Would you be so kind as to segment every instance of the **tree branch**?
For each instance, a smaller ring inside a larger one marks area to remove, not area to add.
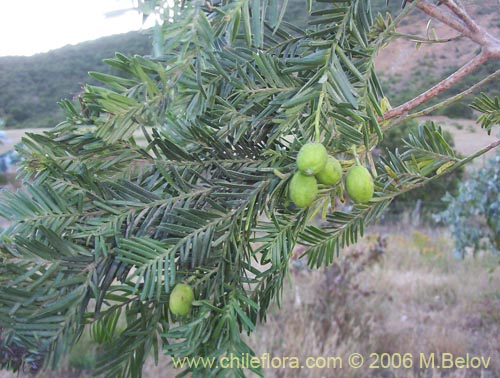
[[[421,1],[415,6],[430,16],[440,21],[459,32],[468,37],[471,38],[473,33],[468,29],[467,25],[454,14],[437,6],[432,4],[425,1]]]
[[[443,39],[431,39],[424,37],[423,37],[416,35],[394,32],[392,35],[398,38],[404,38],[409,40],[413,42],[424,43],[428,44],[439,43],[446,43],[457,40],[463,38],[463,35],[461,34],[451,37]]]
[[[451,4],[450,9],[459,13],[452,13],[426,1],[420,1],[415,6],[425,13],[449,26],[483,47],[496,52],[494,53],[500,52],[500,41],[495,38],[473,20],[471,18],[464,10],[457,6],[453,0],[442,0],[446,5]],[[460,18],[463,17],[467,19],[467,23]],[[471,23],[472,27],[469,27],[469,22]]]
[[[449,105],[456,101],[464,98],[475,91],[477,89],[488,82],[500,76],[500,70],[499,70],[491,74],[479,82],[475,84],[469,88],[456,95],[445,100],[435,105],[429,107],[421,111],[410,114],[407,118],[417,118],[431,113],[436,110]]]
[[[445,91],[465,76],[480,66],[490,58],[489,54],[485,52],[480,53],[454,73],[443,80],[425,92],[411,100],[395,108],[390,110],[384,114],[384,121],[401,115],[417,107],[428,100]]]
[[[466,90],[460,93],[437,104],[426,108],[420,111],[410,114],[405,117],[402,117],[389,124],[384,125],[380,126],[383,131],[393,128],[397,126],[406,120],[411,119],[418,118],[429,114],[441,108],[449,105],[459,100],[464,98],[472,93],[483,85],[487,83],[496,78],[500,77],[500,70],[498,70]]]
[[[451,11],[444,10],[431,3],[426,0],[422,0],[415,3],[415,6],[430,16],[442,22],[451,28],[454,29],[478,44],[482,47],[481,53],[468,62],[454,73],[423,93],[411,100],[385,113],[383,119],[386,120],[400,116],[417,107],[423,103],[443,92],[488,60],[492,58],[500,58],[500,40],[494,37],[474,21],[464,9],[458,6],[455,0],[441,0]]]
[[[456,15],[464,22],[471,31],[475,33],[479,32],[480,29],[478,25],[469,15],[466,11],[466,10],[460,7],[456,4],[454,0],[442,0],[442,4],[443,3]]]

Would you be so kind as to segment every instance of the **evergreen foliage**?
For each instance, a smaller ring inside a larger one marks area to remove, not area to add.
[[[408,136],[404,147],[391,152],[375,167],[371,154],[390,124],[383,120],[382,93],[372,61],[379,47],[388,41],[387,24],[373,21],[370,0],[305,1],[303,11],[309,13],[307,29],[283,21],[284,3],[273,0],[222,0],[209,3],[199,0],[176,2],[172,10],[164,9],[160,0],[139,1],[142,11],[160,14],[165,21],[156,28],[155,57],[118,55],[106,61],[117,74],[91,73],[103,85],[85,85],[80,106],[62,101],[67,120],[44,134],[28,134],[18,149],[24,160],[20,172],[26,187],[14,193],[4,192],[0,200],[0,215],[12,222],[2,235],[0,250],[0,366],[11,369],[54,367],[71,348],[85,327],[91,327],[94,340],[106,340],[106,353],[99,357],[96,373],[106,377],[140,377],[145,358],[163,353],[179,357],[213,357],[253,355],[241,334],[252,332],[273,303],[279,303],[293,248],[298,243],[309,246],[303,257],[315,268],[331,264],[340,249],[357,241],[368,223],[378,218],[396,196],[436,180],[472,159],[457,157],[437,124],[429,121]],[[370,167],[375,179],[375,197],[368,203],[336,208],[334,201],[342,187],[322,188],[311,206],[298,209],[288,201],[288,184],[295,169],[295,158],[302,145],[318,140],[348,168],[357,162]],[[190,318],[174,318],[168,308],[170,291],[181,281],[194,288],[195,298]],[[246,376],[242,366],[229,369],[198,366],[185,366],[196,377]],[[323,210],[326,223],[320,227],[309,220]],[[138,145],[134,132],[142,130],[148,145]],[[123,319],[124,327],[116,333],[117,319]],[[255,373],[262,374],[260,367],[248,366]]]
[[[384,217],[386,219],[395,219],[400,222],[400,216],[409,211],[413,211],[420,199],[422,207],[421,213],[423,220],[432,222],[433,215],[446,209],[447,203],[441,199],[448,193],[453,196],[458,193],[458,188],[463,176],[464,168],[459,168],[439,180],[434,181],[425,186],[403,194],[395,198]],[[419,123],[413,119],[404,122],[396,128],[391,129],[384,134],[384,139],[379,143],[377,147],[380,151],[381,156],[385,156],[392,151],[397,149],[404,144],[409,134],[418,132]],[[454,142],[452,134],[447,131],[443,131],[443,136],[447,143],[454,148]],[[376,162],[378,157],[375,157]]]

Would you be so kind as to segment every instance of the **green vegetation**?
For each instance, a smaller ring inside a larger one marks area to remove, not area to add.
[[[0,58],[0,118],[4,120],[6,128],[31,128],[52,127],[64,120],[64,114],[57,103],[63,99],[73,98],[81,93],[86,83],[95,84],[98,83],[87,75],[89,71],[97,71],[107,73],[116,72],[102,60],[114,57],[116,51],[126,54],[135,54],[144,55],[150,53],[151,49],[150,37],[144,33],[138,32],[131,32],[125,34],[108,37],[35,55],[30,57],[13,56]]]
[[[500,153],[493,158],[489,159],[484,167],[473,172],[466,181],[461,182],[455,195],[446,194],[444,201],[448,208],[434,217],[439,221],[448,226],[455,240],[455,254],[464,258],[467,248],[471,248],[474,254],[482,250],[500,251],[500,179]]]
[[[494,377],[500,372],[500,352],[491,337],[500,331],[500,273],[497,257],[491,254],[483,254],[460,261],[453,256],[451,239],[445,229],[412,228],[404,225],[397,233],[392,227],[380,229],[380,234],[368,233],[360,244],[343,252],[333,265],[321,270],[311,270],[303,265],[303,261],[294,258],[290,274],[293,285],[285,285],[281,308],[273,306],[265,323],[259,325],[255,333],[250,336],[258,357],[266,353],[276,356],[297,356],[302,364],[308,357],[341,356],[344,362],[353,350],[368,355],[375,352],[402,351],[416,355],[451,351],[461,355],[465,354],[491,356],[491,362],[483,375]],[[66,360],[54,371],[39,372],[37,378],[94,378],[90,370],[95,367],[98,356],[105,354],[110,346],[94,342],[86,329]],[[174,377],[183,370],[173,367],[171,358],[160,354],[157,367],[152,356],[148,357],[142,378]],[[264,378],[324,378],[326,369],[292,369],[289,364],[280,369],[264,368]],[[374,369],[366,365],[355,371],[347,366],[343,370],[344,376],[351,377],[360,372],[364,378],[374,376]],[[381,370],[379,376],[399,377],[401,368],[393,367]],[[424,367],[419,373],[424,376],[436,375],[436,370]],[[19,378],[32,378],[20,373]]]
[[[306,10],[306,0],[288,0],[287,9],[284,16],[284,20],[295,24],[299,26],[306,26],[309,20],[307,11]],[[373,0],[371,3],[372,7],[372,11],[374,15],[380,12],[384,14],[389,11],[393,16],[401,11],[401,0]],[[328,8],[327,2],[313,2],[312,3],[313,10],[317,11]]]
[[[336,277],[340,253],[362,238],[368,225],[380,218],[395,198],[439,180],[494,147],[494,143],[463,158],[454,151],[437,122],[429,121],[408,135],[405,143],[375,162],[373,154],[385,134],[414,109],[388,111],[374,62],[377,51],[386,43],[385,37],[394,29],[394,24],[373,23],[370,0],[317,1],[327,9],[308,13],[308,29],[282,22],[280,4],[273,0],[205,3],[174,1],[172,12],[158,6],[158,0],[142,0],[145,10],[167,18],[155,32],[155,50],[162,58],[119,54],[106,62],[118,71],[113,74],[92,74],[102,84],[85,86],[78,103],[62,102],[66,117],[63,123],[41,134],[28,134],[17,148],[22,158],[19,176],[25,185],[17,192],[1,191],[0,216],[10,221],[1,236],[0,253],[0,366],[17,372],[27,366],[34,372],[47,367],[57,368],[89,326],[94,340],[104,341],[106,353],[97,355],[93,375],[109,378],[139,378],[150,355],[157,361],[161,353],[176,358],[256,356],[250,337],[271,314],[273,306],[281,303],[295,248],[300,249],[303,264]],[[362,177],[346,178],[346,190],[358,203],[338,207],[332,199],[342,187],[320,187],[313,203],[306,192],[293,199],[297,155],[304,144],[314,140],[324,146],[326,155],[341,157],[343,166],[371,166]],[[249,372],[262,376],[262,365],[240,366],[185,366],[182,374],[197,377],[245,377]],[[344,312],[353,310],[346,295],[332,293],[316,303],[336,302],[334,316],[327,317],[345,324],[345,334],[351,334],[350,320],[362,324],[369,311]],[[174,287],[187,281],[197,297],[188,295],[188,305],[176,309]],[[500,111],[500,103],[485,96],[477,105],[478,112]],[[384,247],[380,239],[365,265],[349,271],[353,274],[373,265]],[[484,116],[483,127],[489,131],[497,117]],[[433,247],[424,240],[421,253],[433,254]],[[360,287],[355,284],[344,287],[354,295]],[[137,143],[136,132],[143,132],[145,144]],[[289,206],[289,196],[300,206]],[[425,294],[435,298],[435,287]]]
[[[458,187],[461,181],[464,171],[462,168],[456,170],[445,176],[440,180],[431,182],[424,187],[415,189],[409,192],[403,194],[394,199],[390,206],[386,215],[386,219],[400,221],[399,217],[407,212],[415,209],[415,205],[420,201],[422,205],[421,213],[423,222],[432,221],[432,215],[437,211],[441,211],[445,209],[447,205],[441,199],[448,193],[455,195],[458,191]],[[383,141],[379,145],[380,153],[382,158],[386,157],[404,144],[410,134],[414,134],[418,132],[419,125],[416,120],[407,120],[398,127],[392,129],[385,133]],[[454,142],[452,134],[447,131],[443,131],[443,136],[447,143],[453,148]]]

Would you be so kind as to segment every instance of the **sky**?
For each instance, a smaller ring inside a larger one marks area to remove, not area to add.
[[[31,55],[59,48],[69,44],[75,44],[105,36],[127,32],[133,30],[139,30],[142,26],[142,16],[136,11],[116,12],[134,7],[134,0],[0,0],[0,56],[13,55]]]

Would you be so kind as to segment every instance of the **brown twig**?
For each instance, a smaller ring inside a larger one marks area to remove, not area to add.
[[[489,55],[485,53],[480,53],[454,73],[443,80],[425,92],[419,95],[413,99],[397,107],[390,110],[384,114],[384,119],[387,120],[402,115],[415,108],[451,87],[453,85],[465,76],[480,66],[489,59]]]
[[[469,15],[465,10],[457,5],[454,0],[442,0],[442,4],[443,3],[456,15],[462,20],[473,33],[477,33],[480,29],[478,25]]]
[[[500,50],[500,41],[492,36],[488,31],[477,24],[468,14],[464,9],[457,6],[457,13],[453,13],[442,9],[426,1],[420,1],[415,6],[432,17],[442,22],[451,28],[461,33],[484,48],[489,48],[496,44],[496,48]],[[461,16],[469,20],[474,25],[471,29],[468,24],[460,18]],[[457,4],[453,1],[447,0],[443,0],[443,2],[450,3]]]
[[[485,84],[496,78],[500,77],[500,69],[467,89],[454,96],[451,97],[439,103],[429,107],[417,112],[409,114],[408,116],[403,119],[399,119],[387,126],[382,126],[382,130],[393,127],[399,124],[406,119],[410,119],[417,118],[430,114],[436,110],[448,105],[469,95]]]
[[[419,9],[433,18],[438,20],[466,36],[470,37],[472,33],[467,27],[468,26],[453,13],[449,11],[432,4],[425,1],[421,1],[415,6]]]
[[[391,119],[403,115],[446,90],[487,61],[492,58],[500,58],[500,40],[495,38],[473,20],[464,9],[459,7],[454,0],[443,0],[443,3],[452,11],[444,10],[424,0],[417,2],[416,7],[432,17],[440,21],[480,45],[482,49],[480,53],[455,72],[423,93],[403,104],[395,108],[390,110],[384,114],[384,120]]]

